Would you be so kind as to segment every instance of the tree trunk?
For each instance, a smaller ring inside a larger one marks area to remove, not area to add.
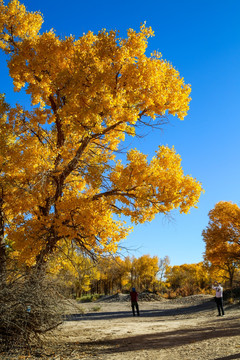
[[[4,222],[3,203],[3,199],[1,196],[0,201],[0,280],[1,282],[4,281],[6,270],[6,251],[4,235]]]

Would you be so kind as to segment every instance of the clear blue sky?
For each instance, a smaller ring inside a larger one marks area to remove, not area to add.
[[[155,50],[161,51],[164,59],[170,61],[187,83],[192,84],[192,99],[188,116],[182,122],[176,118],[170,118],[170,124],[165,126],[162,132],[153,132],[142,140],[135,140],[132,145],[152,157],[159,144],[174,146],[182,158],[182,164],[185,174],[189,174],[201,181],[206,192],[201,197],[197,209],[192,209],[189,215],[172,214],[172,221],[160,216],[150,223],[137,226],[124,245],[135,250],[131,253],[138,257],[144,254],[156,255],[160,257],[169,256],[172,265],[201,262],[204,249],[201,233],[208,223],[208,213],[219,200],[231,201],[240,205],[240,153],[239,144],[240,124],[239,120],[240,68],[240,0],[234,0],[154,0],[95,1],[69,0],[25,0],[24,3],[29,11],[39,10],[44,16],[43,30],[55,29],[57,34],[63,36],[72,34],[78,37],[89,31],[97,32],[103,28],[120,30],[120,35],[124,37],[128,28],[139,29],[140,23],[145,22],[155,30],[155,37],[149,40],[148,54]],[[21,101],[25,98],[19,93],[13,94],[11,80],[8,76],[2,55],[0,55],[1,65],[0,92],[6,92],[7,100],[13,104]]]

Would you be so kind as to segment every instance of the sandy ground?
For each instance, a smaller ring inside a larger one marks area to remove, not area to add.
[[[193,296],[179,300],[167,300],[147,302],[139,302],[140,310],[140,316],[133,317],[129,303],[125,301],[81,304],[80,308],[74,307],[67,313],[71,314],[60,328],[55,331],[53,336],[48,339],[48,345],[42,354],[46,359],[65,360],[69,359],[74,360],[81,359],[121,360],[125,359],[132,360],[142,359],[191,360],[199,359],[210,360],[225,360],[240,359],[240,305],[230,306],[225,306],[225,316],[218,318],[216,306],[211,296]]]
[[[122,299],[115,301],[107,299],[101,302],[83,304],[69,303],[66,310],[66,322],[45,339],[44,347],[32,349],[31,355],[27,356],[12,354],[0,354],[0,359],[8,360],[23,359],[77,360],[142,360],[146,359],[151,360],[201,360],[227,360],[240,359],[240,304],[225,305],[225,316],[218,318],[216,307],[212,296],[199,295],[175,300],[147,301],[139,301],[140,315],[133,318],[129,302]]]

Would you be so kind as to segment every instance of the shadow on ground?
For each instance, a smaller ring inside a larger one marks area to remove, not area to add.
[[[236,354],[223,357],[217,358],[214,360],[229,360],[240,359],[240,353]]]
[[[140,317],[164,317],[181,315],[188,314],[210,310],[215,308],[215,304],[213,300],[209,300],[201,304],[171,309],[153,310],[140,310]],[[93,320],[109,320],[128,317],[132,317],[131,309],[130,311],[98,312],[90,312],[86,314],[70,314],[65,316],[65,321],[70,321]],[[109,308],[111,308],[111,304],[109,304]]]
[[[118,338],[92,342],[90,346],[98,348],[98,353],[104,354],[125,353],[144,350],[157,350],[171,348],[212,339],[222,337],[239,336],[239,320],[230,323],[226,323],[220,328],[215,328],[211,326],[208,326],[204,328],[189,328],[178,330],[140,335],[130,337]],[[223,357],[215,358],[215,360],[225,360],[240,359],[239,354]],[[90,342],[81,342],[76,345],[79,346],[90,345]]]

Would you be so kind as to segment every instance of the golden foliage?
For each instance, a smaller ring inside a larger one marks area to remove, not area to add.
[[[230,202],[225,202],[221,201],[215,205],[214,209],[209,212],[209,224],[203,232],[203,238],[206,244],[206,248],[205,255],[206,259],[214,263],[222,263],[228,259],[237,259],[239,256],[240,222],[240,209],[237,205]]]
[[[134,223],[151,221],[157,213],[166,213],[176,208],[185,213],[196,204],[202,191],[201,184],[191,177],[183,174],[180,158],[173,149],[161,146],[149,163],[146,156],[134,148],[128,152],[126,165],[122,163],[115,157],[126,134],[135,136],[135,125],[147,118],[149,123],[161,123],[164,114],[177,115],[181,120],[185,117],[189,108],[190,88],[171,65],[162,59],[160,54],[155,53],[148,57],[145,53],[149,37],[154,35],[152,29],[142,25],[139,32],[129,29],[127,39],[120,38],[117,32],[102,30],[96,35],[90,32],[77,39],[71,36],[61,39],[52,31],[39,34],[43,19],[40,13],[30,13],[17,0],[12,0],[6,5],[0,0],[0,46],[9,56],[8,67],[17,92],[26,86],[26,93],[31,95],[33,109],[27,111],[18,105],[13,109],[9,109],[2,120],[9,129],[8,140],[8,159],[4,164],[3,174],[12,181],[11,199],[5,198],[6,209],[11,208],[11,226],[6,230],[21,261],[31,264],[43,262],[63,239],[74,241],[88,253],[101,253],[105,251],[114,252],[119,241],[127,236],[129,230],[123,221],[117,220],[123,214],[130,217]],[[0,158],[4,156],[4,148]]]
[[[174,267],[169,266],[166,272],[166,283],[172,290],[176,291],[176,295],[187,296],[192,295],[208,289],[211,284],[210,280],[210,276],[209,269],[204,265],[205,264],[201,262],[196,264],[185,264],[178,266],[172,266]]]
[[[213,268],[217,268],[221,273],[221,277],[229,277],[231,285],[232,283],[235,271],[239,267],[240,251],[240,209],[238,205],[231,203],[233,202],[219,201],[209,213],[209,223],[205,230],[202,231],[203,239],[206,245],[204,257],[210,263]]]
[[[93,260],[87,257],[77,248],[65,246],[65,253],[62,252],[54,256],[49,264],[50,271],[59,279],[61,278],[66,285],[74,288],[76,294],[80,296],[82,292],[93,291],[107,294],[119,291],[128,291],[134,286],[138,288],[138,291],[147,290],[153,290],[158,283],[158,278],[159,268],[158,264],[159,260],[157,256],[150,257],[149,255],[144,255],[138,258],[132,257],[133,258],[127,257],[123,259],[119,256],[113,256],[101,257],[96,264]]]

